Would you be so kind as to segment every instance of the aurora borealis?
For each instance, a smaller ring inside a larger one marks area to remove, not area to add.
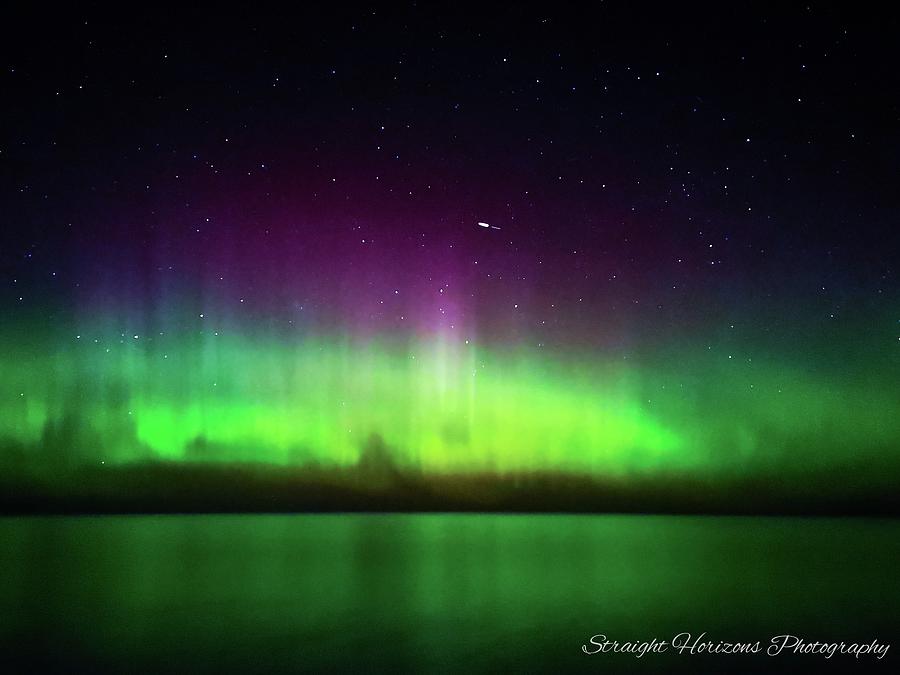
[[[10,403],[1,413],[5,437],[29,446],[63,434],[75,460],[116,464],[140,459],[345,464],[356,463],[367,439],[375,434],[394,450],[398,463],[426,471],[515,471],[544,469],[605,474],[684,470],[705,474],[847,463],[846,447],[854,447],[854,462],[884,460],[878,455],[897,441],[900,428],[891,413],[899,403],[889,381],[862,387],[766,365],[753,369],[713,363],[714,357],[667,365],[643,366],[605,362],[583,356],[556,357],[531,348],[504,353],[438,339],[398,345],[372,339],[356,342],[311,336],[287,345],[284,339],[217,336],[193,343],[182,336],[116,339],[110,347],[86,338],[55,355],[19,354],[4,366],[4,395]]]
[[[12,485],[92,466],[117,482],[116,469],[154,465],[247,465],[365,472],[365,450],[377,439],[394,469],[423,481],[444,476],[574,475],[603,480],[777,480],[828,497],[851,481],[856,494],[890,493],[900,466],[900,310],[895,91],[879,79],[886,46],[875,23],[795,7],[737,41],[707,35],[709,25],[743,26],[750,10],[703,9],[694,22],[659,16],[637,29],[619,9],[601,10],[592,33],[574,9],[525,17],[499,8],[469,19],[449,7],[429,13],[414,7],[375,11],[344,7],[283,24],[274,16],[216,16],[187,11],[175,25],[153,15],[139,34],[121,33],[124,17],[55,17],[32,45],[4,45],[0,262],[0,463]]]

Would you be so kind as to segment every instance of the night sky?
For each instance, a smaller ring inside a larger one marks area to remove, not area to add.
[[[900,90],[896,78],[898,21],[850,4],[639,6],[605,3],[589,9],[556,4],[538,8],[410,4],[319,8],[282,14],[256,9],[82,11],[6,17],[0,43],[0,451],[23,466],[110,465],[159,460],[353,466],[377,438],[396,463],[428,472],[538,470],[605,476],[724,476],[852,472],[863,491],[900,467],[900,198]]]

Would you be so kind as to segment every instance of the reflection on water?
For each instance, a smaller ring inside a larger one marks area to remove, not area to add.
[[[613,639],[669,639],[680,631],[707,632],[713,640],[767,641],[772,634],[793,633],[812,639],[878,639],[883,643],[898,635],[896,566],[900,553],[897,521],[808,519],[611,516],[425,515],[258,515],[0,519],[0,642],[5,654],[27,654],[37,666],[70,671],[89,669],[279,672],[318,669],[408,671],[607,671],[611,667],[686,671],[786,667],[795,664],[762,656],[692,657],[687,655],[585,656],[579,648],[592,635],[603,632]],[[806,663],[819,669],[823,657],[805,656]]]

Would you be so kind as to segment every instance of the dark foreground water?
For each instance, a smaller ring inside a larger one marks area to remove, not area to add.
[[[295,672],[313,670],[360,672],[627,672],[631,670],[670,672],[760,672],[797,668],[890,671],[900,662],[898,562],[900,557],[900,523],[891,520],[620,516],[426,515],[220,515],[211,516],[0,518],[0,644],[4,665],[29,664],[27,672],[50,669],[69,672]],[[804,639],[893,643],[883,661],[871,655],[800,656],[659,654],[586,656],[580,647],[600,632],[615,640],[667,640],[681,632],[705,633],[714,641],[760,642],[765,649],[773,635],[788,633]]]

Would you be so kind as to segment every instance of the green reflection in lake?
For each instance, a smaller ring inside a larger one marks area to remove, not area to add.
[[[409,672],[562,671],[608,672],[609,667],[688,672],[789,667],[793,662],[748,656],[702,658],[667,654],[643,657],[584,656],[579,649],[593,634],[604,633],[613,639],[669,639],[679,631],[708,632],[711,639],[754,641],[789,631],[814,639],[874,639],[887,642],[898,635],[896,565],[900,557],[900,526],[892,520],[621,516],[421,515],[258,515],[0,519],[0,643],[6,655],[28,656],[36,666],[69,671],[96,669],[199,672],[336,670]],[[822,658],[807,656],[805,662],[818,669]]]

